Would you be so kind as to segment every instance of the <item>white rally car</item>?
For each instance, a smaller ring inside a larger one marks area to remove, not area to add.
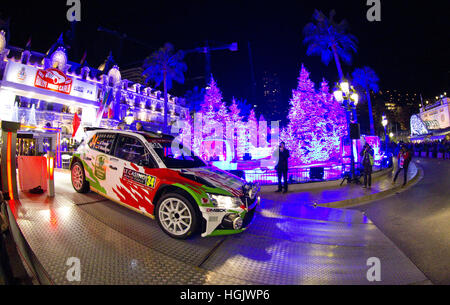
[[[83,193],[91,190],[109,199],[145,215],[156,219],[162,230],[173,238],[184,239],[199,231],[203,237],[210,236],[239,233],[245,230],[253,218],[256,207],[259,203],[259,185],[248,183],[236,176],[207,164],[185,148],[174,142],[175,137],[147,132],[138,132],[96,129],[87,131],[87,136],[73,156],[70,167],[73,187],[78,192]]]

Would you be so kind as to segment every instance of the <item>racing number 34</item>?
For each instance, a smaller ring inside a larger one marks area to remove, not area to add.
[[[152,176],[148,176],[147,178],[146,185],[147,187],[154,188],[155,186],[156,181],[156,177]]]

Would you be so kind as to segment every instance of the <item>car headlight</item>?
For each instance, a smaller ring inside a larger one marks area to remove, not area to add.
[[[226,196],[222,195],[212,194],[208,193],[208,196],[210,200],[213,204],[214,206],[226,209],[239,208],[242,204],[241,200],[237,197]]]

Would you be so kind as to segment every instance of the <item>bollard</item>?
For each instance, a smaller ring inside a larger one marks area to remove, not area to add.
[[[54,170],[55,160],[54,153],[52,152],[48,152],[47,157],[47,168],[48,188],[48,197],[54,197],[55,195],[54,176]]]

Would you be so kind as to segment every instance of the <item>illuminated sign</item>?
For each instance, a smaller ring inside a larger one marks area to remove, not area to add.
[[[51,68],[46,70],[42,70],[35,67],[15,62],[9,61],[5,73],[5,80],[9,82],[28,86],[34,88],[38,88],[55,92],[92,101],[97,101],[97,89],[96,85],[91,83],[67,76],[64,73],[57,69]]]
[[[57,69],[52,68],[45,70],[39,70],[36,74],[34,85],[36,87],[54,91],[65,94],[70,94],[72,88],[73,80],[65,75],[63,72]]]

